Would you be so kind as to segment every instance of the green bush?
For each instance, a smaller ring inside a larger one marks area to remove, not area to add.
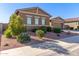
[[[45,27],[47,28],[47,32],[51,32],[52,30],[52,28],[50,27]]]
[[[31,41],[31,40],[30,36],[26,33],[20,33],[17,37],[17,41],[21,43],[25,43]]]
[[[61,29],[59,28],[55,28],[53,29],[54,33],[61,33]]]
[[[35,28],[30,31],[35,32],[36,32],[37,28]]]
[[[42,26],[37,29],[40,30],[44,31],[45,34],[47,32],[47,28],[44,26]]]
[[[47,28],[44,26],[40,26],[42,27],[35,28],[30,31],[35,32],[38,30],[40,30],[44,31],[45,34],[47,32]]]
[[[74,30],[78,30],[76,27]]]
[[[5,37],[8,38],[13,37],[11,35],[11,31],[12,30],[8,29],[4,32]]]
[[[44,31],[40,30],[38,30],[37,29],[36,34],[41,40],[43,36],[44,38]]]
[[[58,34],[62,32],[61,28],[54,28],[53,30],[55,34],[56,32],[57,36],[61,36]]]
[[[74,30],[74,28],[72,27],[70,27],[70,30]]]

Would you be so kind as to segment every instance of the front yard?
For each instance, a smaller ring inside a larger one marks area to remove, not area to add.
[[[24,56],[54,56],[61,55],[59,56],[64,55],[74,55],[78,56],[79,54],[79,38],[78,40],[79,36],[78,34],[72,34],[72,32],[69,36],[67,33],[63,33],[60,35],[64,35],[59,37],[55,36],[55,34],[51,32],[48,32],[43,39],[45,40],[41,42],[39,40],[38,42],[38,37],[36,37],[34,33],[30,33],[31,39],[32,39],[31,42],[23,44],[17,42],[16,39],[8,39],[3,36],[2,35],[1,48],[1,55],[12,56],[16,55],[14,56],[21,56],[19,55]],[[4,46],[7,42],[9,45],[8,46]],[[53,38],[54,35],[54,40]],[[12,49],[13,48],[15,49]]]
[[[5,38],[3,34],[1,40],[1,45],[0,49],[1,51],[4,50],[15,48],[26,46],[36,45],[41,43],[48,42],[53,42],[54,40],[58,40],[70,37],[79,35],[77,34],[72,34],[74,33],[69,34],[65,32],[63,32],[59,35],[61,36],[57,36],[55,33],[51,32],[47,32],[45,35],[45,37],[44,37],[42,42],[39,41],[37,35],[36,37],[35,33],[31,32],[29,32],[29,34],[31,37],[31,41],[28,43],[23,44],[18,42],[17,41],[16,39],[12,38]],[[50,45],[49,46],[50,48]],[[39,47],[39,46],[38,45],[38,47]]]

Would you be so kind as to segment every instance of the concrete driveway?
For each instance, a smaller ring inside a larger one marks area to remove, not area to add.
[[[4,55],[9,56],[55,56],[59,55],[57,56],[65,55],[63,56],[70,55],[74,55],[72,56],[77,55],[79,56],[79,36],[74,36],[72,37],[67,38],[56,40],[52,39],[52,41],[48,41],[42,42],[35,44],[31,45],[18,48],[11,49],[7,50],[1,51],[1,55],[6,56]],[[50,38],[45,38],[48,39]]]

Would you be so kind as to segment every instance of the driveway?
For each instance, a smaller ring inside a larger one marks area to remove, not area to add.
[[[78,36],[68,37],[70,38],[59,39],[65,42],[72,43],[79,43],[79,34]]]
[[[18,48],[11,49],[7,50],[1,51],[1,55],[12,56],[55,56],[59,55],[57,56],[65,55],[63,56],[70,55],[78,55],[79,57],[79,52],[78,54],[79,50],[79,36],[75,36],[67,38],[57,40],[53,39],[51,41],[51,39],[48,41],[41,42],[27,46],[22,47]],[[50,38],[46,38],[44,39],[48,39]]]

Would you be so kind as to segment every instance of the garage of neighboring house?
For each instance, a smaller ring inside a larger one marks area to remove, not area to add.
[[[50,26],[52,26],[54,28],[62,28],[63,30],[64,24],[64,19],[63,19],[60,17],[55,17],[50,19],[51,21],[50,22]]]
[[[64,21],[65,29],[70,29],[70,28],[74,29],[78,29],[79,27],[79,17],[75,18],[72,18],[64,19],[65,23]]]

